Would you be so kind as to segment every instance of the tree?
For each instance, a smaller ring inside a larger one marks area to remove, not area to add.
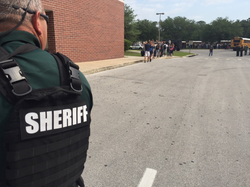
[[[135,19],[136,15],[134,14],[134,10],[125,4],[124,17],[124,38],[131,41],[135,42],[137,40],[137,36],[141,33],[136,29]]]
[[[158,33],[157,22],[153,22],[145,19],[143,20],[137,20],[136,25],[138,31],[139,29],[140,33],[138,36],[138,40],[141,41],[152,40],[152,39],[156,40]]]
[[[243,20],[240,22],[242,27],[243,27],[243,35],[241,36],[248,38],[250,38],[250,18],[246,19],[248,20]]]
[[[212,27],[212,29],[215,34],[213,37],[213,41],[215,41],[219,42],[221,40],[226,39],[230,39],[231,34],[232,30],[232,24],[233,24],[232,22],[227,19],[229,18],[223,18],[219,17],[211,23]]]
[[[201,41],[202,41],[202,35],[203,31],[207,25],[205,21],[200,21],[196,22],[196,28],[197,26],[196,35],[196,40]]]
[[[250,38],[250,18],[244,20],[230,21],[227,17],[225,18],[218,17],[217,19],[208,24],[202,20],[197,22],[190,20],[185,17],[178,16],[173,18],[169,17],[163,21],[161,21],[161,40],[183,40],[187,41],[194,40],[200,40],[204,42],[220,42],[220,40],[231,39],[237,36],[240,36]],[[143,41],[147,40],[158,39],[158,33],[157,22],[153,22],[145,19],[135,21],[135,17],[134,10],[125,4],[125,25],[124,38],[134,42],[138,40]]]
[[[243,33],[243,27],[242,29],[241,24],[239,21],[233,22],[234,21],[229,21],[228,18],[223,18],[219,17],[210,24],[209,24],[205,26],[202,32],[202,40],[206,42],[220,42],[220,40],[231,39],[237,36],[241,36]]]
[[[243,27],[242,27],[240,22],[238,21],[232,23],[230,39],[231,39],[237,36],[242,36],[243,34]]]
[[[172,18],[168,16],[168,18],[167,18],[163,21],[162,21],[160,25],[161,25],[161,38],[166,39],[174,39],[173,37],[173,33],[175,32],[173,20]]]
[[[185,17],[183,17],[177,16],[179,17],[171,18],[169,17],[162,22],[161,25],[161,34],[163,39],[173,39],[184,40],[188,40],[192,39],[193,40],[197,40],[199,37],[197,30],[198,26],[196,24],[194,20],[189,20]]]
[[[204,26],[202,31],[201,34],[201,39],[202,41],[207,43],[210,42],[214,42],[215,40],[214,38],[216,37],[211,24],[208,24]]]
[[[197,24],[199,28],[203,29],[206,25],[206,22],[204,21],[199,21],[195,23]]]

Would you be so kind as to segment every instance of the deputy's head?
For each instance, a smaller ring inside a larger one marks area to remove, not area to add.
[[[0,33],[5,32],[7,32],[13,29],[17,30],[21,30],[29,32],[33,34],[37,37],[41,44],[41,49],[45,49],[47,41],[47,32],[48,16],[45,15],[45,12],[42,5],[41,0],[0,0]]]

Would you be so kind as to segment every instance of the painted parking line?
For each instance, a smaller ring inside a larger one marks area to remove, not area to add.
[[[142,178],[138,186],[136,187],[152,187],[154,181],[157,173],[157,171],[153,169],[147,168],[144,173]]]

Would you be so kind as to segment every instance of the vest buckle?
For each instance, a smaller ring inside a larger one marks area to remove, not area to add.
[[[79,66],[78,66],[72,62],[70,61],[68,61],[69,70],[70,80],[70,85],[73,90],[77,92],[82,92],[83,89],[81,83],[79,71]]]
[[[23,96],[29,94],[32,90],[32,88],[29,84],[25,77],[24,77],[23,73],[18,65],[14,59],[8,59],[10,60],[5,60],[0,62],[0,67],[8,80],[13,89],[12,92],[14,95],[19,96]]]

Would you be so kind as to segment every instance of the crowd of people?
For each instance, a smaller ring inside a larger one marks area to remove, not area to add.
[[[222,43],[224,44],[220,43],[215,44],[205,43],[196,43],[192,45],[187,44],[183,45],[182,48],[186,48],[199,49],[210,49],[211,47],[211,46],[215,49],[230,49],[231,47],[231,45],[227,43]]]
[[[243,46],[237,45],[236,48],[236,56],[241,56],[242,58],[243,55],[243,51],[245,56],[246,55],[247,55],[248,48],[249,49],[247,45]],[[250,54],[250,49],[249,51],[249,56]]]
[[[175,45],[174,44],[170,44],[165,41],[161,41],[155,40],[157,41],[151,40],[147,40],[149,41],[145,41],[143,44],[142,56],[144,56],[144,61],[145,63],[150,61],[150,62],[155,58],[159,58],[163,56],[172,56],[173,54],[174,49]]]
[[[237,45],[235,51],[236,49],[236,56],[241,56],[242,58],[243,54],[244,51],[244,55],[246,56],[248,51],[249,50],[249,54],[250,56],[250,51],[248,47],[247,45],[243,46]],[[209,51],[209,55],[207,56],[213,56],[213,49],[216,48],[214,45],[210,45]],[[226,47],[225,49],[227,49]]]

